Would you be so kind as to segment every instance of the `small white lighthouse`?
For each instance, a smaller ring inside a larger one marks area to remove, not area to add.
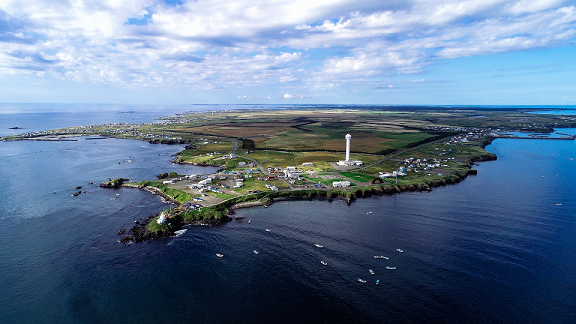
[[[351,136],[352,135],[348,134],[345,136],[346,142],[346,160],[347,162],[350,161],[350,144]]]

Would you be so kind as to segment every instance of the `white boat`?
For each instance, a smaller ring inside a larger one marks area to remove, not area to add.
[[[319,244],[315,244],[315,246],[319,248],[323,248],[323,246]]]
[[[405,252],[403,250],[398,248],[397,251],[401,253]]]
[[[120,196],[120,194],[116,194],[116,196]]]
[[[253,250],[253,253],[257,255],[259,254],[259,252],[255,250]]]
[[[366,282],[367,281],[360,278],[356,279],[360,282],[365,284]]]
[[[371,210],[370,212],[367,212],[367,214],[372,214]]]
[[[373,270],[371,269],[369,269],[370,274],[373,275],[375,274]]]
[[[387,266],[386,269],[390,270],[394,270],[397,268],[395,267]]]
[[[224,255],[219,253],[217,253],[216,256],[220,258],[223,258]]]
[[[266,228],[266,232],[271,232],[271,230],[267,229]]]
[[[322,265],[327,266],[327,262],[323,261],[320,261],[320,262]]]
[[[178,230],[174,232],[175,236],[178,237],[185,233],[188,230],[186,229],[181,229],[183,230]]]
[[[388,259],[390,258],[381,255],[379,256],[374,256],[375,259]]]
[[[250,220],[249,219],[248,224],[250,224]]]
[[[376,282],[377,287],[378,286],[380,281],[379,278]]]

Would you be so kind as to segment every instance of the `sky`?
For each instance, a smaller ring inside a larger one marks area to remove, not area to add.
[[[449,105],[576,105],[576,1],[554,0],[277,0],[270,1],[250,0],[229,1],[214,0],[0,0],[0,102],[5,103],[238,104],[332,104]]]

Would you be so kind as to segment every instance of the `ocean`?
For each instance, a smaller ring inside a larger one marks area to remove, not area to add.
[[[153,145],[141,141],[108,139],[71,142],[0,142],[0,184],[4,189],[0,198],[0,323],[357,323],[389,322],[394,323],[573,323],[576,314],[576,206],[574,199],[576,179],[576,143],[572,141],[497,139],[487,149],[497,155],[499,160],[477,164],[478,173],[457,184],[437,188],[430,192],[411,192],[358,199],[348,206],[345,201],[323,199],[278,202],[267,208],[238,209],[235,214],[246,218],[213,227],[190,227],[182,236],[128,246],[118,243],[117,231],[169,207],[156,196],[136,189],[102,189],[95,185],[112,177],[126,177],[136,181],[153,178],[160,172],[211,173],[214,168],[175,165],[169,161],[183,146]],[[120,114],[110,109],[63,121],[51,115],[17,116],[18,112],[3,112],[1,127],[25,125],[36,130],[117,120],[125,123],[138,114],[141,123],[158,117],[187,110],[149,109],[122,106],[121,111],[141,111]],[[78,185],[87,192],[75,197],[70,196]],[[576,129],[560,129],[561,133],[576,134]],[[53,120],[48,127],[40,128],[44,120]],[[374,259],[379,254],[390,259]]]

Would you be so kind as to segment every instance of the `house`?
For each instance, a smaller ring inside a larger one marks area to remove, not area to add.
[[[287,178],[298,178],[302,172],[299,170],[290,170],[286,169],[288,170],[284,170],[284,176]]]
[[[236,179],[235,184],[233,187],[234,188],[239,188],[243,186],[243,179]]]
[[[209,177],[199,182],[198,185],[200,187],[205,186],[210,183],[211,183],[213,179]]]

